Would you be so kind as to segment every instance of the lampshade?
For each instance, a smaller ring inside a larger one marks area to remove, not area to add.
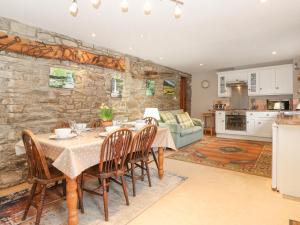
[[[296,107],[296,110],[300,110],[300,103],[298,103]]]
[[[148,117],[152,117],[158,120],[160,120],[160,117],[159,112],[157,108],[145,108],[144,117],[144,118]]]

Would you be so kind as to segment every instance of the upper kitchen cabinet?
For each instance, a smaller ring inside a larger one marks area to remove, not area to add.
[[[252,72],[248,72],[248,95],[251,96],[259,95],[259,79],[258,72],[256,71],[250,71]]]
[[[227,76],[228,78],[227,74],[223,73],[219,73],[218,76],[218,96],[221,97],[229,97],[230,95],[230,91],[228,87],[226,86],[227,80]]]
[[[273,68],[265,68],[259,70],[259,95],[274,95],[276,91],[275,90],[276,83],[275,79],[276,79],[275,73],[275,69]]]
[[[275,93],[278,94],[293,94],[293,66],[291,65],[286,65],[284,66],[278,67],[275,72],[275,78],[276,76],[275,83]]]

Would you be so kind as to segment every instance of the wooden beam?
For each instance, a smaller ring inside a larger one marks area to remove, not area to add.
[[[110,56],[102,55],[95,54],[81,49],[64,45],[54,44],[47,44],[42,42],[30,40],[13,35],[7,35],[6,33],[0,32],[0,51],[4,51],[17,53],[26,55],[38,58],[55,59],[60,60],[71,61],[80,64],[85,64],[98,66],[107,68],[123,72],[125,71],[125,58],[118,58]]]

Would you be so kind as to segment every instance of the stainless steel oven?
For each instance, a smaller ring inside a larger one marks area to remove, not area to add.
[[[239,131],[246,131],[246,111],[242,110],[229,110],[231,111],[226,111],[225,116],[225,128],[226,130]]]

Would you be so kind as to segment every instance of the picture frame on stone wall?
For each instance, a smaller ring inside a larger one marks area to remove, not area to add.
[[[49,78],[49,87],[58,88],[70,89],[74,89],[75,85],[75,71],[62,68],[51,67],[50,69]]]
[[[124,80],[120,78],[112,78],[111,83],[111,97],[116,98],[121,98],[122,96],[123,88],[124,84]]]
[[[155,94],[155,81],[153,80],[146,80],[146,96],[154,96]]]
[[[175,95],[175,91],[176,83],[174,80],[164,80],[163,85],[163,93],[166,95]]]

